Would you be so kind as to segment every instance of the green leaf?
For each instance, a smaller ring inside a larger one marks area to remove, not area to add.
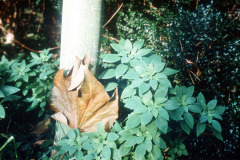
[[[111,151],[109,147],[108,146],[104,146],[102,150],[102,151],[103,156],[107,159],[110,159],[111,155]]]
[[[156,80],[151,80],[150,79],[149,84],[152,88],[154,90],[156,90],[158,85],[158,81]]]
[[[77,148],[77,146],[73,145],[74,146],[70,146],[68,152],[69,150],[69,154],[72,155],[76,152]]]
[[[197,105],[189,105],[188,107],[191,112],[197,113],[201,113],[202,109]]]
[[[152,113],[144,112],[141,116],[141,123],[142,125],[146,125],[151,122],[151,121],[153,117]]]
[[[221,126],[219,122],[215,120],[212,120],[212,124],[213,128],[214,128],[219,132],[221,132],[222,131]]]
[[[146,105],[150,105],[150,104],[152,100],[152,92],[150,90],[142,96],[142,102]]]
[[[218,100],[212,100],[207,104],[207,108],[210,109],[214,109],[216,107],[217,101]]]
[[[124,51],[124,47],[122,45],[118,44],[110,44],[113,49],[118,52],[120,52]]]
[[[192,115],[189,113],[185,113],[184,115],[184,119],[188,126],[192,129],[193,129],[194,124],[194,120]]]
[[[111,83],[108,83],[105,89],[107,91],[111,91],[115,89],[118,85],[118,84],[114,82],[109,82]]]
[[[215,109],[215,113],[220,114],[224,113],[224,112],[226,108],[227,107],[221,106],[217,106]]]
[[[12,86],[4,85],[5,86],[0,86],[0,90],[3,94],[5,97],[13,94],[19,91],[21,89]]]
[[[132,42],[131,44],[130,40],[127,39],[125,42],[125,48],[127,51],[131,51],[132,49]]]
[[[185,103],[187,104],[185,105],[193,104],[196,100],[196,98],[192,97],[187,97]]]
[[[103,133],[105,132],[102,122],[100,122],[102,121],[98,122],[97,127],[97,132],[102,134]]]
[[[211,128],[211,129],[213,133],[219,140],[223,141],[223,136],[222,138],[221,132],[219,132],[213,128]]]
[[[161,131],[166,134],[168,129],[168,121],[162,117],[160,116],[158,116],[156,120],[156,124],[157,126],[160,130]]]
[[[120,60],[120,57],[116,54],[103,54],[99,57],[102,58],[102,61],[108,63],[112,63],[116,62]]]
[[[214,117],[220,120],[223,120],[222,116],[216,113],[214,113],[213,116]]]
[[[204,123],[197,123],[196,127],[197,137],[202,133],[204,132],[206,128],[206,124]]]
[[[181,128],[189,135],[191,130],[189,126],[187,125],[185,121],[180,121]]]
[[[115,69],[110,69],[103,71],[99,76],[98,78],[101,79],[109,79],[115,77]]]
[[[111,142],[112,142],[118,139],[119,137],[119,135],[115,133],[110,132],[109,134],[108,132],[107,140]]]
[[[125,107],[130,109],[134,109],[138,107],[144,105],[141,103],[141,99],[138,97],[134,96],[134,97],[126,99],[125,103]]]
[[[207,114],[207,119],[210,125],[212,122],[213,118],[213,114]]]
[[[131,129],[137,127],[141,122],[141,116],[137,115],[130,115],[132,116],[128,117],[128,119],[126,123],[126,127],[127,129]]]
[[[68,137],[71,139],[75,140],[76,136],[75,132],[73,131],[75,130],[70,129],[68,132]]]
[[[152,148],[153,145],[151,140],[148,138],[146,138],[143,144],[145,145],[147,151],[150,152],[151,152]]]
[[[141,95],[146,92],[150,89],[150,85],[144,82],[138,87],[139,91],[139,95]]]
[[[161,72],[165,66],[165,63],[161,63],[159,62],[155,64],[154,65],[154,70],[157,72]]]
[[[126,74],[121,78],[126,79],[130,79],[130,80],[139,78],[139,74],[133,69],[129,69]]]
[[[132,86],[130,85],[126,87],[123,91],[121,97],[121,99],[127,98],[133,96],[135,93],[136,95],[136,89],[132,88]]]
[[[207,121],[207,117],[205,115],[201,114],[200,121],[200,123],[203,123]]]
[[[167,146],[164,140],[160,137],[155,137],[154,140],[153,140],[155,144],[159,147],[163,149],[167,149]]]
[[[165,109],[170,110],[174,110],[180,107],[178,105],[176,102],[177,101],[172,100],[169,100],[163,105]]]
[[[5,118],[5,111],[2,105],[0,103],[0,119],[3,118]]]
[[[162,117],[167,120],[169,120],[169,115],[166,109],[162,108],[159,108],[158,112],[161,116]]]
[[[168,76],[174,74],[178,72],[179,71],[169,68],[165,68],[162,73]]]
[[[136,143],[137,145],[138,137],[136,136],[130,136],[124,144],[124,147],[131,147],[135,145]]]
[[[183,95],[186,95],[186,97],[191,97],[193,95],[194,91],[194,86],[190,86],[192,87],[189,87],[183,91]]]
[[[137,48],[139,51],[140,47],[141,49],[144,43],[144,40],[142,39],[137,41],[133,44],[133,48]]]
[[[183,108],[181,108],[183,107],[179,108],[175,110],[168,111],[170,118],[176,121],[183,120],[182,116],[184,112],[185,112]]]
[[[158,146],[154,145],[153,148],[152,152],[153,156],[156,160],[163,160],[164,158],[160,149]]]
[[[138,87],[142,84],[143,80],[140,78],[138,78],[134,80],[133,81],[131,85],[133,87]]]
[[[116,79],[117,79],[122,76],[123,76],[123,74],[127,71],[128,67],[128,66],[123,64],[119,64],[116,68],[115,73]]]
[[[146,55],[152,51],[152,49],[142,49],[138,50],[139,51],[135,54],[138,55],[142,56]]]
[[[206,101],[202,93],[201,92],[198,94],[197,101],[198,102],[199,102],[205,111],[206,107]]]
[[[172,86],[171,82],[167,79],[160,79],[159,83],[163,86],[167,87],[172,88]]]
[[[119,149],[119,154],[122,156],[126,156],[124,155],[128,154],[129,150],[130,152],[131,147],[124,147],[125,144],[122,144]]]
[[[136,147],[135,152],[134,156],[135,154],[135,159],[140,160],[144,159],[144,156],[146,152],[146,148],[145,145],[141,144],[140,144]]]
[[[81,151],[77,151],[75,154],[77,160],[82,160],[83,156],[83,152]]]
[[[82,148],[85,150],[93,150],[93,147],[91,143],[90,142],[86,142],[82,144]]]
[[[0,89],[0,98],[1,98],[5,97],[2,91]]]

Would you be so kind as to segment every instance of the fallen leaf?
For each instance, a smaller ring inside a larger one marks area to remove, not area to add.
[[[103,85],[97,80],[89,70],[88,68],[91,58],[88,54],[83,61],[76,60],[72,71],[65,78],[63,75],[64,69],[59,70],[56,74],[54,78],[54,87],[51,93],[50,101],[50,105],[52,109],[56,112],[60,112],[65,116],[68,121],[68,125],[72,128],[79,128],[83,132],[92,132],[97,130],[97,125],[100,120],[105,128],[105,131],[109,131],[114,122],[118,116],[118,89],[116,89],[111,99],[106,92]],[[56,116],[56,119],[63,119],[58,116]]]
[[[48,126],[51,122],[50,118],[47,118],[43,120],[38,123],[37,124],[33,129],[33,132],[31,133],[33,133],[37,136],[38,136],[43,133],[47,131],[48,130]]]

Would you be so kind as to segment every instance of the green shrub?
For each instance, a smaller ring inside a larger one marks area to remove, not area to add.
[[[144,41],[140,40],[132,44],[129,40],[122,39],[118,44],[110,44],[117,54],[104,54],[100,56],[105,70],[99,76],[100,79],[104,79],[108,81],[106,88],[107,91],[112,91],[118,86],[121,91],[121,97],[120,101],[125,105],[120,107],[120,111],[126,109],[129,113],[125,121],[116,122],[109,133],[104,132],[103,126],[99,122],[97,132],[85,133],[80,133],[78,129],[72,130],[70,129],[67,136],[58,142],[56,147],[58,160],[64,153],[64,158],[91,159],[147,159],[164,159],[165,155],[169,159],[175,159],[182,156],[187,156],[188,152],[185,146],[183,137],[184,131],[188,136],[192,131],[197,137],[204,132],[208,133],[212,132],[218,139],[223,140],[221,135],[222,129],[219,120],[222,120],[222,115],[225,110],[225,106],[217,106],[217,100],[215,99],[207,103],[202,93],[199,93],[197,97],[193,97],[194,91],[194,87],[177,86],[173,87],[167,77],[176,73],[177,71],[167,67],[166,63],[162,61],[161,56],[157,55],[150,49],[142,48]]]

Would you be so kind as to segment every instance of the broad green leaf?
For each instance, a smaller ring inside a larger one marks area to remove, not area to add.
[[[151,140],[148,138],[146,138],[143,144],[146,146],[146,150],[149,152],[151,152],[153,144]]]
[[[0,90],[3,94],[5,97],[13,94],[19,91],[21,89],[12,86],[4,85],[2,86],[0,86]]]
[[[219,132],[221,132],[222,131],[221,126],[219,122],[215,120],[212,120],[212,124],[213,128],[214,128]]]
[[[212,100],[207,104],[207,108],[210,109],[214,109],[216,107],[217,101],[218,100]]]
[[[171,82],[167,79],[160,79],[159,83],[163,86],[167,87],[172,88],[172,86]]]
[[[77,160],[82,160],[83,156],[83,152],[81,151],[77,151],[75,154]]]
[[[129,63],[130,59],[130,58],[126,56],[122,56],[121,61],[121,63]]]
[[[178,72],[179,71],[169,68],[165,68],[162,73],[168,76],[174,74]]]
[[[130,85],[135,88],[135,87],[139,87],[142,83],[144,81],[140,78],[136,78],[138,79],[133,80],[132,84]]]
[[[70,129],[68,132],[68,137],[71,139],[75,140],[76,136],[75,132],[73,131],[75,130]]]
[[[139,51],[140,47],[141,49],[144,43],[144,40],[142,39],[137,41],[133,44],[133,48],[137,48]]]
[[[176,121],[183,120],[182,116],[184,112],[185,112],[183,108],[181,108],[183,107],[179,108],[175,110],[168,111],[170,118]]]
[[[152,113],[144,112],[141,116],[141,123],[142,125],[146,125],[151,122],[151,121],[153,117]]]
[[[138,97],[135,96],[127,99],[126,99],[125,103],[125,107],[130,109],[134,109],[138,107],[144,105],[141,103],[141,99]]]
[[[155,144],[159,147],[163,149],[167,149],[167,146],[164,140],[160,137],[155,137],[153,140]]]
[[[225,113],[223,112],[227,109],[226,108],[225,106],[218,106],[214,109],[215,111],[215,113],[220,114]]]
[[[169,100],[163,105],[165,109],[170,110],[174,110],[178,108],[179,108],[179,107],[175,100]]]
[[[0,89],[0,98],[1,98],[5,97],[2,91]]]
[[[118,52],[120,52],[124,51],[124,47],[123,46],[119,44],[116,44],[112,43],[114,44],[110,44],[113,49]]]
[[[167,76],[165,74],[161,73],[157,73],[154,77],[157,79],[167,79]]]
[[[0,103],[0,119],[3,118],[5,118],[5,111],[2,105]]]
[[[201,92],[198,94],[197,101],[198,102],[199,102],[205,111],[206,107],[206,101],[202,93]]]
[[[202,133],[204,132],[206,128],[206,124],[204,123],[197,123],[196,127],[197,137]]]
[[[90,142],[86,142],[82,144],[82,148],[86,150],[93,150],[93,147],[91,143]]]
[[[108,141],[112,142],[118,139],[119,137],[119,135],[115,133],[110,132],[109,134],[108,132],[107,141]]]
[[[101,79],[109,79],[115,77],[115,69],[110,69],[103,71],[99,76],[98,78]]]
[[[191,130],[189,126],[187,125],[185,121],[180,121],[181,128],[189,135]]]
[[[202,109],[197,105],[189,105],[188,107],[191,112],[197,113],[201,113]]]
[[[193,95],[194,91],[194,86],[190,86],[192,87],[189,87],[183,91],[183,94],[187,96],[185,97],[191,97]]]
[[[213,128],[211,128],[211,129],[213,133],[219,140],[223,141],[223,136],[222,138],[221,132],[219,132]]]
[[[132,50],[132,42],[131,44],[130,40],[127,39],[125,42],[125,50],[130,51]]]
[[[130,136],[124,144],[124,147],[131,147],[135,145],[136,143],[137,145],[138,137],[136,136],[131,136],[131,138]]]
[[[168,87],[161,86],[160,85],[155,93],[154,97],[156,100],[157,97],[164,98],[165,98],[168,93]]]
[[[103,54],[99,57],[103,59],[102,60],[103,62],[112,63],[116,62],[120,60],[120,57],[116,54]]]
[[[105,90],[107,91],[111,91],[115,89],[118,85],[118,84],[114,82],[111,82],[107,84]]]
[[[163,160],[164,158],[160,149],[158,146],[154,145],[152,151],[153,156],[155,159],[156,160]]]
[[[220,120],[223,120],[222,116],[220,114],[214,113],[213,116],[214,117]]]
[[[132,86],[127,86],[123,91],[121,97],[121,99],[127,98],[132,96],[136,93],[136,89],[132,88]]]
[[[192,115],[189,113],[185,113],[184,115],[184,119],[188,126],[192,129],[193,129],[194,124],[194,120]]]
[[[194,103],[196,100],[196,98],[192,97],[187,97],[185,102],[187,106],[188,105]]]
[[[144,56],[151,52],[153,50],[151,49],[142,49],[138,50],[139,51],[135,54],[137,55]]]
[[[69,149],[69,154],[72,155],[76,152],[77,148],[77,146],[73,145],[74,146],[70,146]]]
[[[156,90],[158,85],[158,81],[156,80],[151,80],[150,79],[149,84],[152,88],[154,90]]]
[[[166,109],[162,108],[159,108],[158,112],[161,116],[162,117],[167,120],[169,120],[169,115]]]
[[[212,122],[213,118],[213,114],[207,114],[207,119],[210,125]]]
[[[140,144],[136,147],[135,152],[134,156],[135,154],[135,158],[136,160],[140,160],[144,159],[144,156],[146,152],[146,148],[145,145],[141,144]]]
[[[106,159],[110,159],[111,155],[111,150],[108,146],[104,146],[102,150],[102,154]]]
[[[116,79],[117,79],[122,76],[123,76],[123,74],[127,71],[128,67],[128,66],[123,64],[119,64],[116,68],[115,73]]]
[[[150,85],[144,82],[138,87],[139,91],[139,95],[141,95],[146,92],[150,89]]]
[[[207,121],[207,116],[206,116],[202,114],[201,113],[200,122],[201,123],[203,123]]]
[[[161,63],[159,62],[155,64],[154,65],[154,70],[157,72],[161,72],[165,66],[165,63]]]
[[[134,109],[134,113],[143,113],[147,111],[148,109],[146,106],[142,105],[139,106]]]
[[[146,105],[150,105],[150,104],[152,100],[152,92],[150,90],[142,96],[142,102]]]
[[[139,78],[139,74],[133,69],[129,69],[125,75],[124,74],[122,78],[125,79],[130,79],[130,80]]]
[[[139,115],[130,115],[132,116],[128,117],[128,119],[126,123],[126,127],[127,129],[131,129],[137,127],[141,122],[141,116]]]
[[[119,154],[122,156],[126,156],[124,155],[128,154],[129,150],[130,152],[131,147],[124,147],[125,144],[122,144],[119,149]]]
[[[158,116],[156,120],[156,124],[157,126],[160,130],[161,131],[166,134],[168,129],[168,121],[162,117],[160,116]]]
[[[179,96],[179,98],[182,97],[182,92],[181,88],[177,85],[176,84],[175,90],[178,98]]]

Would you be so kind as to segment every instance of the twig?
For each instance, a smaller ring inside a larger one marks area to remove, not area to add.
[[[101,35],[109,39],[110,41],[111,39],[117,41],[115,42],[119,42],[119,40],[113,37],[110,37],[105,34]]]
[[[38,33],[40,29],[41,19],[42,19],[45,8],[45,0],[43,0],[43,8],[40,19],[39,18],[39,23],[37,31]]]
[[[201,81],[192,71],[187,68],[187,70],[191,73],[200,81]]]
[[[189,75],[191,79],[193,84],[195,85],[195,84],[192,77],[190,73],[188,72]]]
[[[183,51],[183,49],[182,44],[180,38],[179,41],[181,48],[182,53]]]
[[[113,18],[119,11],[123,5],[123,2],[116,11],[108,21],[104,24],[102,28],[104,28]]]

